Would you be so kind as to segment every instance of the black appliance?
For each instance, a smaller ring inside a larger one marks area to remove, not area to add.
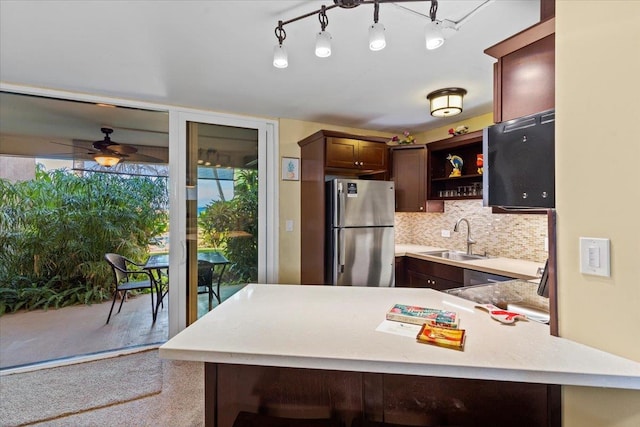
[[[545,264],[542,276],[539,285],[537,289],[537,294],[544,297],[548,298],[549,296],[549,289],[548,285],[549,283],[548,259],[545,263]]]
[[[555,208],[555,158],[554,154],[555,110],[548,110],[543,112],[496,124],[484,129],[483,140],[484,167],[483,180],[483,206],[496,206],[508,208]]]

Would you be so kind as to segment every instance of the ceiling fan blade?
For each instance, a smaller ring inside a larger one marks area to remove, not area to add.
[[[142,154],[136,153],[132,153],[134,154],[126,155],[125,159],[131,162],[139,161],[144,162],[160,164],[165,164],[166,162],[165,160],[150,156]]]
[[[117,143],[104,147],[108,150],[119,154],[132,154],[137,152],[139,150],[136,148],[128,145],[118,144]]]
[[[78,147],[77,145],[69,144],[53,141],[48,141],[51,143],[63,146],[65,146],[77,149]]]

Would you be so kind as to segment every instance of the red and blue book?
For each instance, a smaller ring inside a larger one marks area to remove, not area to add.
[[[453,328],[457,328],[459,320],[456,312],[410,305],[395,304],[386,314],[386,319],[388,320],[420,325],[427,324],[434,326]]]

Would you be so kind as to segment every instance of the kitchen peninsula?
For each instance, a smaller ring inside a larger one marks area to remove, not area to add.
[[[162,358],[205,362],[205,419],[208,426],[231,427],[239,413],[251,413],[277,417],[326,418],[347,425],[386,425],[381,423],[420,425],[470,425],[519,426],[559,425],[559,385],[620,388],[640,390],[640,364],[583,345],[550,335],[548,326],[535,322],[519,322],[511,326],[501,325],[469,301],[429,289],[414,289],[251,284],[167,342],[159,349]],[[468,331],[464,352],[417,343],[411,335],[399,335],[400,324],[384,321],[386,311],[395,303],[453,310],[459,314],[461,327]],[[363,421],[381,424],[356,424]]]

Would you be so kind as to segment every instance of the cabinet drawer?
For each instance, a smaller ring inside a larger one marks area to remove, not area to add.
[[[462,286],[460,283],[434,276],[421,273],[414,270],[409,270],[407,273],[407,286],[414,288],[429,288],[440,291],[457,288]]]
[[[405,261],[407,272],[411,272],[411,271],[438,278],[447,280],[455,283],[459,286],[463,286],[464,280],[464,272],[462,268],[440,263],[417,259],[415,258],[407,257]]]

